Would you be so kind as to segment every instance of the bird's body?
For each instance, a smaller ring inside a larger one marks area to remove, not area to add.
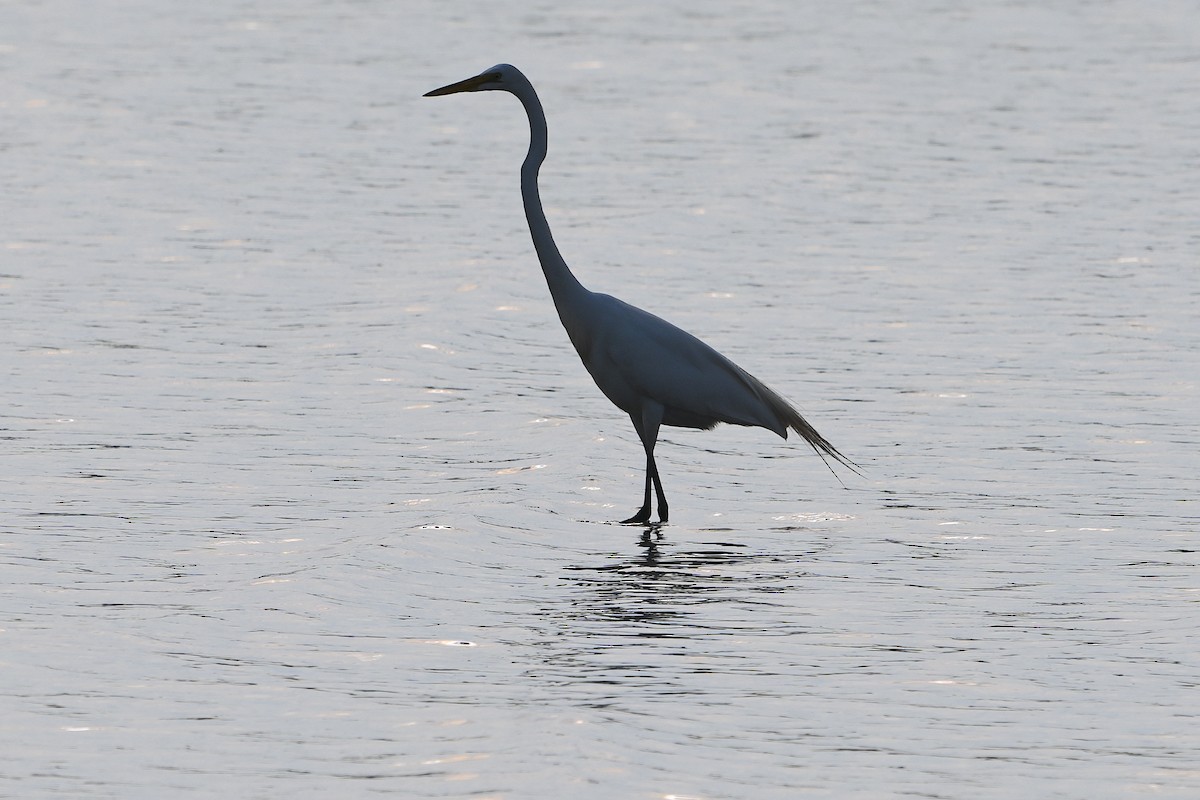
[[[653,456],[660,425],[708,429],[720,423],[763,427],[787,438],[789,428],[801,435],[824,460],[827,455],[854,470],[854,465],[821,436],[790,404],[740,367],[691,334],[654,315],[611,296],[589,291],[575,278],[556,247],[540,202],[537,179],[547,146],[546,122],[541,104],[528,79],[513,66],[502,64],[464,81],[429,92],[426,97],[469,91],[503,90],[516,95],[528,114],[531,132],[530,147],[521,171],[522,196],[533,242],[561,322],[585,366],[606,398],[629,415],[643,444],[647,459],[644,502],[638,513],[624,522],[648,523],[651,513],[651,489],[657,496],[660,521],[667,521],[668,507]]]
[[[585,322],[577,334],[568,333],[600,389],[611,402],[626,413],[640,415],[647,401],[663,406],[662,424],[680,427],[709,429],[720,423],[760,426],[785,436],[786,427],[775,414],[767,413],[769,404],[758,390],[765,387],[700,339],[656,316],[609,295],[593,293],[588,306],[603,325]]]

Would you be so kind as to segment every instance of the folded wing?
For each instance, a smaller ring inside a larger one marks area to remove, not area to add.
[[[777,393],[698,338],[656,316],[608,295],[596,295],[596,311],[606,316],[606,324],[592,329],[604,332],[579,353],[602,391],[620,408],[632,414],[645,398],[664,406],[663,422],[668,425],[707,429],[719,423],[764,427],[787,439],[789,427],[797,433],[824,459],[826,455],[854,470],[854,466]]]

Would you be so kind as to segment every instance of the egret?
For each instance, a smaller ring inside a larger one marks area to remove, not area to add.
[[[789,428],[799,434],[830,467],[827,455],[857,473],[856,465],[842,454],[778,394],[698,338],[656,316],[609,295],[589,291],[574,276],[555,245],[540,199],[537,176],[547,153],[547,125],[542,105],[529,79],[513,65],[499,64],[473,77],[427,92],[426,97],[481,91],[507,91],[523,104],[530,127],[530,145],[520,173],[524,208],[532,240],[561,323],[583,363],[604,395],[629,416],[645,450],[646,472],[643,505],[625,524],[650,523],[652,488],[656,497],[660,522],[668,520],[668,505],[653,454],[661,425],[709,430],[719,423],[763,427],[786,439]]]

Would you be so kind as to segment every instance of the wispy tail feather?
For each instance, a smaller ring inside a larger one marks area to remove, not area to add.
[[[844,455],[818,432],[793,406],[772,390],[756,380],[763,397],[779,420],[781,430],[777,430],[786,440],[788,427],[794,431],[808,443],[825,464],[832,474],[842,483],[841,479],[828,461],[831,458],[858,475],[863,476],[862,468]]]
[[[831,458],[861,477],[863,473],[860,466],[842,454],[794,409],[788,406],[788,410],[792,415],[786,419],[788,426],[803,438],[812,448],[823,461],[832,474],[841,482],[841,479],[833,469],[827,458]]]
[[[721,410],[712,409],[703,414],[682,413],[673,408],[667,411],[679,420],[668,424],[707,428],[719,422],[751,426],[761,426],[787,439],[789,427],[808,443],[839,482],[846,486],[830,463],[832,459],[862,477],[862,468],[844,455],[818,432],[790,403],[755,377],[727,358],[696,340],[712,358],[713,364],[722,366],[728,374],[736,378],[747,391],[743,393],[728,392],[721,397],[728,401]]]

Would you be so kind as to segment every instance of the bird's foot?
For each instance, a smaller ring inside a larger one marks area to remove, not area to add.
[[[620,524],[648,524],[650,520],[651,508],[647,505],[642,507],[641,509],[628,519],[622,520]]]
[[[667,523],[667,517],[665,512],[660,509],[660,518],[658,522],[651,522],[651,512],[649,507],[644,507],[628,519],[622,520],[620,524],[627,524],[632,525],[636,524],[657,527]]]

